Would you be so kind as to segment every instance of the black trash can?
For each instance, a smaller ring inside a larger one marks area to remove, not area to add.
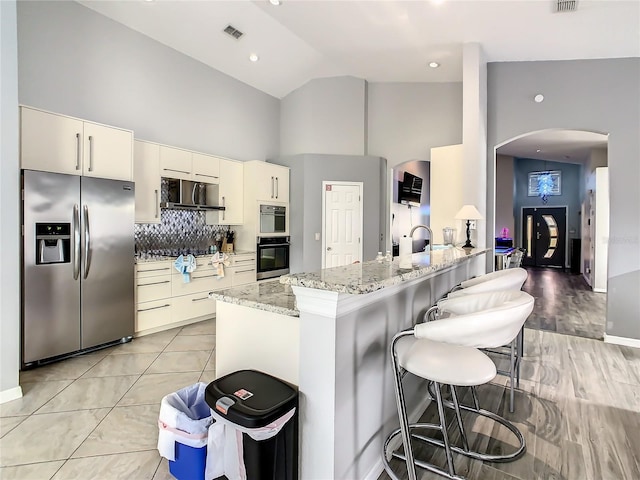
[[[231,423],[250,429],[264,427],[277,420],[295,408],[295,414],[275,436],[261,441],[254,440],[247,433],[243,434],[243,455],[247,478],[251,480],[296,480],[298,475],[298,392],[296,387],[268,374],[254,370],[241,370],[222,377],[210,383],[206,388],[205,400],[210,407]]]

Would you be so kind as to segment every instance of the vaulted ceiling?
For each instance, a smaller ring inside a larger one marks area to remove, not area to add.
[[[464,42],[480,43],[487,62],[640,57],[640,0],[411,0],[281,0],[277,6],[270,1],[113,0],[109,1],[77,0],[83,5],[176,50],[273,96],[281,98],[314,78],[348,75],[374,82],[443,82],[462,81],[462,53]],[[536,151],[545,145],[545,153],[561,159],[578,161],[590,147],[607,145],[605,135],[541,132],[535,136],[518,140],[509,148],[503,147],[500,153],[531,153],[530,158],[539,158]],[[238,39],[224,32],[228,25],[243,33]],[[429,62],[439,63],[438,68],[429,68]],[[257,61],[250,61],[251,54],[257,56]],[[559,11],[558,5],[571,11]]]

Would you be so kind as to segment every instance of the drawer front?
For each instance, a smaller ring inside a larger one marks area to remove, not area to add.
[[[149,277],[136,280],[136,302],[138,303],[158,300],[171,297],[172,293],[171,275],[161,275],[163,276]]]
[[[256,282],[256,267],[244,267],[240,266],[238,267],[234,267],[234,271],[232,275],[232,286],[236,286],[243,285]]]
[[[178,322],[206,315],[213,315],[215,312],[215,300],[208,298],[208,291],[205,292],[177,297],[173,298],[172,314],[171,315],[172,322]]]
[[[238,255],[233,257],[233,261],[231,265],[239,267],[256,267],[257,263],[256,258],[257,258],[255,254],[250,254],[248,255]]]
[[[196,271],[191,274],[191,281],[188,283],[184,283],[182,275],[172,275],[172,296],[179,296],[202,292],[208,292],[215,289],[226,288],[231,285],[231,279],[229,275],[225,275],[225,277],[221,278],[216,275],[213,270],[201,272]]]
[[[136,324],[135,331],[137,332],[167,325],[172,322],[171,314],[172,308],[172,299],[162,299],[164,300],[139,303],[136,305]]]
[[[164,262],[151,262],[139,264],[136,265],[136,274],[137,278],[144,278],[167,274],[170,274],[172,270],[171,262],[162,261]]]

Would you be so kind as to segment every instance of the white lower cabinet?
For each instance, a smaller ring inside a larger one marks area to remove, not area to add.
[[[256,253],[231,255],[229,267],[225,267],[225,274],[221,277],[217,275],[217,270],[210,264],[211,256],[205,256],[196,258],[196,270],[191,273],[189,282],[185,283],[182,274],[176,271],[171,260],[136,264],[136,322],[135,331],[138,336],[170,328],[179,323],[214,316],[216,302],[208,297],[209,292],[228,288],[234,286],[256,282]]]
[[[138,303],[136,310],[136,318],[135,333],[142,332],[148,330],[163,327],[172,323],[171,315],[172,311],[172,299],[170,298],[148,302]]]

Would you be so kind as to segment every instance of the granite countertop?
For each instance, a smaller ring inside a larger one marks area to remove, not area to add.
[[[298,317],[299,313],[296,308],[295,297],[290,286],[280,283],[278,279],[274,279],[230,288],[209,293],[209,297],[213,299],[279,314]]]
[[[134,258],[136,264],[161,261],[173,261],[177,259],[177,256],[165,255],[143,255],[145,256],[135,255]],[[232,256],[246,254],[255,254],[255,251],[248,251],[238,250],[233,253],[229,255]],[[194,257],[199,258],[209,257],[213,255],[208,253],[206,254],[194,254]]]
[[[280,282],[287,285],[300,286],[339,293],[358,294],[366,294],[407,281],[423,277],[444,269],[491,250],[486,248],[464,249],[456,247],[434,249],[431,253],[415,253],[411,256],[411,268],[400,268],[400,257],[395,257],[392,262],[384,261],[380,263],[375,260],[361,263],[326,269],[311,273],[288,274],[280,277]]]

